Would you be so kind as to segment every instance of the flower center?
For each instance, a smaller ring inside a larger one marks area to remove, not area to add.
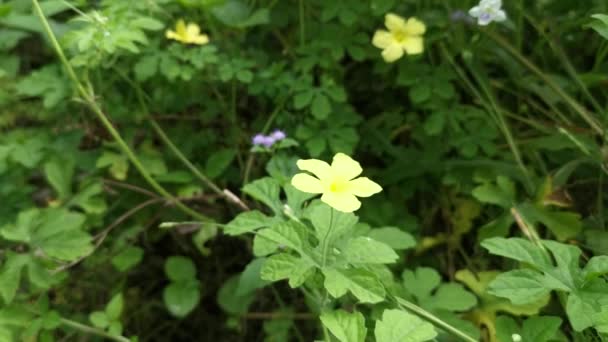
[[[335,180],[330,183],[329,188],[330,192],[336,193],[340,193],[346,191],[348,187],[348,182],[347,182],[340,180]]]
[[[408,37],[409,36],[406,32],[402,31],[396,31],[392,32],[393,39],[399,43],[401,43],[405,41]]]

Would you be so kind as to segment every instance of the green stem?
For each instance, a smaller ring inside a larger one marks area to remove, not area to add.
[[[331,208],[329,225],[327,229],[327,231],[322,241],[322,268],[324,269],[326,265],[327,259],[327,250],[329,247],[329,237],[331,233],[333,222],[333,216],[334,210],[335,209]]]
[[[502,112],[498,106],[491,91],[483,78],[481,78],[475,68],[470,66],[469,69],[479,85],[481,89],[485,94],[490,104],[492,110],[495,114],[495,116],[511,150],[519,167],[522,171],[528,182],[529,189],[531,190],[533,186],[529,173],[522,159],[521,154],[513,136],[510,128]]]
[[[460,330],[437,317],[429,312],[414,304],[406,300],[399,297],[394,297],[394,298],[399,306],[415,314],[449,333],[459,338],[464,341],[471,342],[477,342],[476,340]]]
[[[185,213],[201,221],[208,221],[208,218],[186,206],[178,200],[153,179],[128,145],[103,112],[91,94],[87,91],[78,78],[66,57],[51,28],[37,0],[32,0],[36,12],[41,21],[46,32],[57,54],[65,68],[70,78],[75,85],[78,91],[84,100],[118,144],[120,148],[127,156],[142,176],[150,185],[159,194]]]
[[[581,79],[578,74],[571,62],[568,56],[562,48],[552,38],[548,36],[546,32],[539,27],[536,20],[529,15],[525,15],[525,17],[531,25],[535,28],[538,33],[546,39],[549,43],[549,45],[552,49],[558,56],[561,60],[566,70],[577,84],[597,112],[604,115],[604,110],[594,97],[590,92],[587,87]]]
[[[66,326],[70,327],[74,329],[88,334],[95,335],[109,339],[114,341],[123,342],[130,342],[130,339],[122,336],[110,334],[102,330],[85,325],[65,318],[61,318],[61,323]]]
[[[539,77],[552,89],[589,124],[600,136],[604,136],[604,131],[601,125],[588,113],[584,107],[566,93],[556,82],[546,75],[534,64],[520,53],[506,40],[498,35],[486,30],[481,30],[489,37],[500,45],[524,65]]]
[[[195,166],[181,151],[168,136],[162,128],[150,115],[149,109],[144,98],[145,94],[141,88],[124,73],[115,67],[114,69],[136,92],[140,106],[150,124],[163,142],[188,169],[203,183],[213,191],[224,198],[230,203],[234,203],[244,210],[249,210],[249,208],[239,199],[229,195],[221,189]]]

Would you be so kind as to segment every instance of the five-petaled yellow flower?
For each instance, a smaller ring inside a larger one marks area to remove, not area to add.
[[[175,31],[171,30],[166,30],[166,38],[175,40],[181,42],[185,44],[192,44],[203,45],[209,43],[209,37],[205,34],[200,34],[200,27],[194,23],[190,23],[186,24],[183,19],[179,19],[176,24]]]
[[[378,48],[383,49],[382,56],[386,62],[390,63],[396,61],[404,55],[404,52],[411,55],[423,53],[424,48],[423,36],[426,30],[425,24],[419,20],[413,17],[406,20],[395,14],[390,13],[385,16],[385,25],[388,30],[377,30],[374,35],[371,43]]]
[[[362,169],[359,163],[343,153],[337,153],[334,157],[331,165],[324,161],[314,159],[298,160],[297,165],[299,169],[313,173],[317,178],[305,173],[296,174],[291,180],[291,184],[298,190],[309,193],[322,194],[321,200],[335,209],[344,212],[352,212],[360,208],[361,203],[356,196],[363,197],[368,197],[383,190],[380,186],[366,177],[354,178],[362,173]]]

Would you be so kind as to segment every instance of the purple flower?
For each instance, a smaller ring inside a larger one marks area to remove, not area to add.
[[[264,136],[263,140],[261,144],[268,148],[269,148],[277,141],[271,136]]]
[[[278,129],[276,129],[270,136],[276,140],[277,141],[278,141],[282,140],[286,138],[286,134],[282,131]]]
[[[262,134],[256,134],[252,139],[252,144],[255,145],[260,145],[264,144],[266,138],[267,137]]]

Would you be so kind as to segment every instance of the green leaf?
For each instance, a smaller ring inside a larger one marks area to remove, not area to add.
[[[592,28],[593,29],[604,38],[608,40],[608,15],[602,14],[595,14],[590,16],[596,20],[592,22],[585,26]]]
[[[248,264],[240,275],[237,289],[235,293],[238,296],[242,296],[264,287],[270,283],[261,277],[261,272],[262,268],[265,263],[265,258],[259,258],[253,260]]]
[[[44,164],[44,172],[49,183],[57,193],[60,200],[65,200],[70,196],[72,191],[71,188],[75,164],[71,159],[67,160],[61,160],[56,158],[49,161]]]
[[[130,23],[133,26],[141,28],[146,30],[155,31],[160,30],[164,27],[163,23],[155,19],[150,17],[139,16]]]
[[[441,284],[441,276],[435,269],[427,267],[419,267],[414,271],[405,269],[402,274],[403,284],[407,291],[419,299],[419,301],[430,296],[431,292]]]
[[[592,279],[608,273],[608,256],[604,255],[595,256],[590,259],[587,263],[583,270],[584,278],[588,281]]]
[[[492,254],[497,255],[523,262],[542,269],[547,267],[550,265],[546,256],[540,248],[529,241],[521,238],[508,238],[510,239],[495,237],[497,238],[486,239],[480,244]]]
[[[110,301],[107,305],[105,309],[105,312],[110,321],[114,321],[119,319],[123,311],[124,303],[124,301],[122,293],[117,293],[119,294],[114,295]]]
[[[165,287],[163,294],[164,303],[171,314],[177,317],[184,317],[196,307],[200,299],[199,282],[196,280],[190,280],[188,281],[174,282]]]
[[[293,289],[303,284],[314,271],[314,265],[308,260],[302,258],[298,258],[288,253],[281,253],[272,256],[265,261],[261,271],[261,278],[265,280],[274,282],[284,279],[289,279],[289,284]]]
[[[517,305],[529,304],[548,294],[551,289],[544,281],[540,274],[535,271],[526,269],[510,271],[499,275],[490,285],[488,293],[498,297],[508,298],[512,302]]]
[[[524,341],[545,342],[553,339],[557,334],[562,322],[562,319],[558,317],[548,316],[540,316],[536,317],[531,317],[525,320],[523,324],[523,336],[522,340]]]
[[[324,285],[328,292],[335,298],[339,298],[349,291],[362,303],[377,303],[384,300],[386,293],[384,288],[374,273],[363,269],[343,269],[327,268],[322,270],[325,277]]]
[[[99,311],[94,311],[96,312],[92,312],[89,316],[89,319],[94,326],[98,328],[104,329],[105,328],[109,325],[109,320],[105,312]]]
[[[207,160],[206,165],[206,174],[209,178],[214,179],[221,175],[230,165],[233,161],[236,156],[236,150],[227,148],[225,149],[221,149],[211,154]]]
[[[434,295],[427,300],[424,304],[427,307],[452,311],[466,311],[474,307],[477,303],[477,297],[463,288],[461,284],[449,283],[440,285]]]
[[[473,189],[472,194],[477,200],[483,203],[495,204],[504,208],[510,208],[514,204],[515,198],[510,194],[502,190],[500,187],[493,184],[488,183],[479,186]]]
[[[425,122],[423,128],[426,133],[431,136],[435,136],[439,134],[443,131],[446,122],[445,118],[445,114],[438,112],[433,112],[428,118]]]
[[[310,104],[315,94],[313,90],[308,90],[301,92],[297,93],[294,97],[294,108],[299,110],[304,108]]]
[[[171,281],[176,282],[187,282],[196,279],[196,267],[192,260],[186,257],[180,256],[171,256],[166,260],[165,265],[165,272],[167,276]]]
[[[306,209],[305,216],[309,218],[315,230],[317,238],[321,241],[326,240],[327,245],[332,246],[335,241],[351,232],[358,221],[357,216],[352,213],[346,213],[338,211],[326,204],[320,201],[315,201]]]
[[[256,234],[253,241],[253,252],[254,256],[259,257],[269,255],[275,252],[279,248],[279,244],[258,234]]]
[[[270,228],[263,229],[258,232],[259,235],[283,246],[299,252],[301,256],[307,256],[309,252],[309,245],[306,241],[306,232],[303,227],[298,224],[291,221],[282,222]]]
[[[251,211],[243,212],[237,216],[227,224],[224,228],[224,233],[232,236],[241,235],[247,233],[252,232],[259,229],[271,226],[276,220],[265,215],[256,209]]]
[[[242,190],[249,195],[255,199],[265,204],[273,210],[278,215],[281,211],[281,203],[279,197],[280,190],[280,186],[278,182],[273,178],[265,177],[252,182],[244,186]]]
[[[144,81],[149,79],[157,74],[160,60],[158,55],[148,55],[143,57],[135,64],[134,69],[135,76],[138,81]]]
[[[431,98],[431,93],[432,89],[428,83],[421,83],[411,88],[409,92],[410,99],[415,103],[421,103],[426,101]]]
[[[311,112],[316,119],[322,120],[327,118],[331,112],[332,108],[331,104],[328,98],[323,94],[317,93],[314,98],[311,105]]]
[[[381,320],[377,321],[375,329],[376,342],[418,342],[433,340],[438,334],[432,324],[424,321],[418,317],[401,310],[385,310]]]
[[[381,264],[394,263],[398,258],[397,254],[388,245],[374,240],[368,237],[355,237],[357,238],[350,239],[342,251],[342,254],[346,261],[352,264]]]
[[[9,251],[5,257],[5,261],[0,271],[0,294],[6,304],[10,304],[13,300],[17,292],[20,283],[22,270],[27,265],[30,260],[29,254],[16,254]]]
[[[114,256],[111,260],[112,265],[120,272],[124,272],[130,269],[140,263],[142,259],[144,254],[144,250],[142,248],[134,246],[129,246],[118,254]]]
[[[224,282],[218,293],[217,298],[218,303],[221,308],[228,313],[235,315],[240,315],[246,312],[255,298],[255,292],[248,293],[245,295],[240,296],[236,295],[239,282],[239,276],[235,275]]]
[[[367,329],[365,326],[365,318],[361,313],[354,311],[356,312],[349,313],[343,310],[335,310],[337,311],[332,311],[321,314],[320,319],[323,325],[328,328],[331,333],[341,342],[364,342],[367,334]]]
[[[538,205],[524,204],[517,207],[518,211],[529,221],[533,224],[540,222],[548,228],[556,237],[560,242],[575,237],[582,229],[582,222],[579,214],[570,212],[562,212],[552,211],[547,208]]]
[[[398,228],[394,227],[383,227],[370,230],[370,232],[366,235],[377,241],[385,244],[395,250],[403,250],[412,248],[416,246],[416,242],[413,236],[409,233],[403,231]]]

